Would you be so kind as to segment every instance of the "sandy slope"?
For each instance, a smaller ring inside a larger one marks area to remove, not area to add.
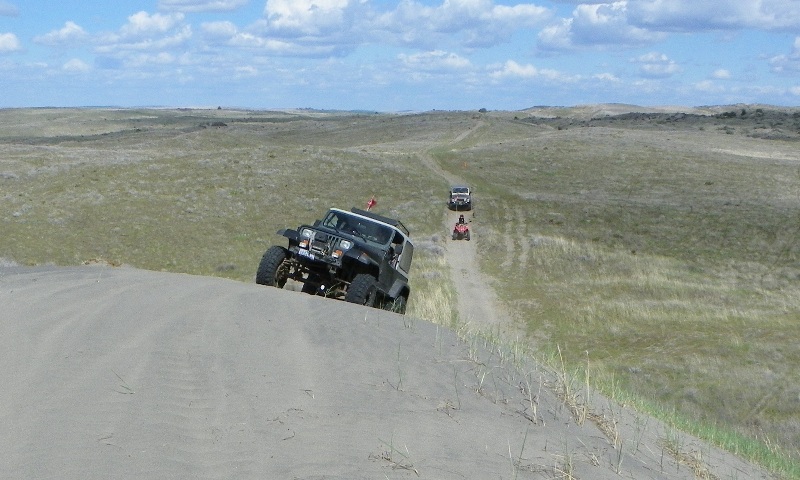
[[[0,401],[0,478],[38,479],[179,478],[205,479],[224,478],[429,478],[433,479],[562,478],[568,470],[576,478],[695,478],[691,467],[677,464],[664,450],[665,433],[656,423],[609,410],[624,441],[621,451],[589,420],[580,425],[544,387],[548,374],[528,365],[517,371],[502,354],[459,342],[453,334],[427,322],[333,300],[221,279],[100,266],[65,268],[0,268],[0,376],[3,386]],[[711,448],[697,447],[717,478],[762,478],[756,470]],[[687,439],[681,443],[689,451],[696,447]]]

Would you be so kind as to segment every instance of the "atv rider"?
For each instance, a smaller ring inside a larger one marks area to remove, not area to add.
[[[462,224],[466,223],[465,220],[464,215],[462,214],[460,214],[459,217],[457,224]]]

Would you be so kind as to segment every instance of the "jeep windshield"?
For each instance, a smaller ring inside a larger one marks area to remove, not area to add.
[[[452,189],[452,193],[455,194],[463,195],[467,195],[470,193],[468,187],[453,187]]]
[[[330,210],[322,221],[323,226],[360,238],[368,242],[383,246],[389,243],[393,235],[394,231],[389,227],[360,216],[340,211]]]

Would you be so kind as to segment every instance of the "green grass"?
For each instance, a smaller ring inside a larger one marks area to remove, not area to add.
[[[0,111],[0,258],[26,265],[52,263],[71,266],[94,258],[149,269],[221,276],[252,283],[259,258],[270,245],[285,243],[275,231],[317,219],[329,207],[361,207],[375,193],[378,212],[401,218],[417,241],[409,314],[458,328],[453,288],[441,250],[446,182],[425,166],[424,155],[430,152],[443,169],[466,180],[476,190],[475,222],[482,270],[495,278],[499,296],[528,333],[526,343],[544,359],[560,351],[570,372],[591,361],[593,383],[605,393],[636,403],[676,425],[755,460],[790,478],[798,478],[800,431],[800,341],[800,172],[794,142],[760,140],[710,127],[667,125],[640,129],[636,124],[556,127],[519,121],[525,114],[437,112],[415,115],[359,115],[346,113],[39,109]]]

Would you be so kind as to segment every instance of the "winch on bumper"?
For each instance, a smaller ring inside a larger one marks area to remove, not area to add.
[[[288,279],[302,283],[302,292],[334,298],[342,298],[349,302],[382,307],[403,313],[410,291],[408,283],[408,273],[413,255],[413,245],[404,226],[398,221],[355,208],[349,212],[331,208],[323,220],[316,221],[313,226],[303,225],[297,229],[282,229],[276,232],[289,240],[289,247],[272,246],[263,256],[256,275],[256,283],[282,288]]]
[[[303,228],[299,233],[298,243],[296,247],[290,247],[291,251],[301,257],[308,260],[315,261],[319,261],[339,267],[342,265],[342,259],[346,252],[350,250],[353,245],[353,241],[308,228]]]

